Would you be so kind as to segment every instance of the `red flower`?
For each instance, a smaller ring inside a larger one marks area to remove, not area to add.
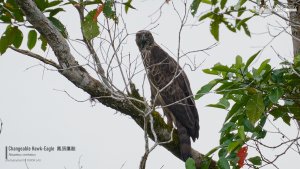
[[[240,169],[241,168],[244,166],[244,162],[248,153],[247,154],[248,147],[246,146],[244,147],[243,147],[237,152],[237,156],[239,157],[238,165]]]

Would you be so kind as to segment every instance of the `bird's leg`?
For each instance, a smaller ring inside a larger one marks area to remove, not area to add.
[[[165,108],[162,110],[164,110],[164,114],[167,118],[167,125],[173,128],[173,118],[169,111]]]
[[[171,127],[173,127],[173,121],[170,115],[166,115],[167,117],[167,125]]]

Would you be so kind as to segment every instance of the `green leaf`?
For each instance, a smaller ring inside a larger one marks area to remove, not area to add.
[[[213,12],[209,12],[203,15],[199,18],[199,21],[201,21],[209,17],[211,18],[214,14]]]
[[[41,48],[43,51],[46,51],[47,47],[47,43],[48,45],[46,38],[43,37],[45,36],[40,35],[39,39],[42,41]]]
[[[56,6],[63,2],[62,0],[56,0],[54,1],[53,1],[49,3],[48,3],[46,8],[48,8]]]
[[[98,36],[100,33],[98,24],[93,19],[94,14],[95,16],[96,10],[93,10],[88,13],[88,14],[85,18],[84,22],[82,24],[83,34],[86,39],[90,40]]]
[[[281,117],[284,122],[288,125],[290,126],[290,123],[291,117],[286,113]]]
[[[275,120],[283,116],[285,113],[284,111],[277,108],[278,109],[274,109],[270,111],[270,114],[273,115],[274,119]]]
[[[277,103],[279,99],[283,96],[284,92],[282,88],[278,87],[274,88],[273,88],[269,94],[268,96],[271,102],[275,104]]]
[[[219,74],[218,71],[209,69],[203,69],[202,71],[207,74],[218,75]]]
[[[83,4],[83,6],[92,5],[96,5],[94,4],[100,5],[98,4],[103,4],[103,1],[101,0],[87,0],[89,1],[84,1]],[[75,2],[77,3],[76,0]],[[73,3],[73,2],[72,1],[72,3]]]
[[[204,95],[208,93],[215,85],[219,83],[220,80],[213,80],[211,81],[207,84],[201,87],[201,88],[196,94],[195,98],[196,100],[200,98]]]
[[[196,169],[196,165],[194,160],[192,158],[188,158],[185,163],[185,165],[186,169]]]
[[[215,64],[217,65],[213,65],[215,66],[210,69],[223,72],[230,72],[234,73],[238,72],[234,69],[230,68],[227,66],[226,66],[219,64]]]
[[[295,57],[294,55],[293,65],[294,63],[295,67],[299,67],[300,65],[300,53],[298,53]]]
[[[49,17],[53,17],[54,16],[60,12],[65,11],[63,8],[54,8],[56,9],[51,9],[45,10],[45,12],[49,12]]]
[[[206,4],[211,5],[212,4],[211,0],[202,0],[201,2]]]
[[[227,2],[227,0],[221,0],[220,5],[222,10],[223,9],[224,9],[225,6]]]
[[[271,78],[274,83],[279,83],[279,84],[284,82],[285,80],[283,74],[285,73],[281,70],[274,70],[271,75]]]
[[[243,119],[243,123],[245,130],[246,131],[253,132],[255,128],[254,128],[253,124],[247,119],[245,118]]]
[[[125,12],[128,13],[129,8],[133,9],[137,9],[131,5],[132,0],[129,0],[125,3],[121,3],[125,5]]]
[[[245,11],[247,11],[246,7],[240,7],[238,10],[238,15],[236,16],[240,17]]]
[[[0,40],[0,53],[1,55],[6,52],[7,49],[9,45],[9,37],[6,36],[2,36]]]
[[[247,0],[239,0],[239,2],[233,7],[237,10],[240,9],[242,6]]]
[[[243,64],[243,62],[242,57],[238,55],[237,57],[236,55],[236,60],[235,64],[237,69],[238,69],[242,68]]]
[[[193,1],[190,8],[191,8],[191,14],[194,16],[196,14],[200,4],[202,0],[193,0]]]
[[[260,139],[265,138],[265,137],[267,133],[265,130],[260,130],[262,131],[254,132],[252,138],[253,136],[257,139]]]
[[[12,27],[12,25],[8,25],[6,28],[6,29],[3,35],[1,36],[6,36],[8,39],[8,45],[11,45],[13,42],[16,36],[16,29],[18,29],[16,26]]]
[[[258,52],[251,56],[247,61],[245,66],[244,71],[246,71],[250,65],[260,52],[259,50]]]
[[[228,152],[226,148],[223,148],[219,150],[218,155],[220,157],[225,157],[226,156]],[[229,141],[227,140],[225,141],[223,142],[225,142]],[[222,144],[223,144],[223,143],[222,142]],[[223,147],[224,147],[224,146],[223,145]]]
[[[257,71],[258,74],[261,74],[262,70],[264,70],[268,64],[270,60],[271,59],[265,59],[267,60],[263,61]]]
[[[105,16],[106,17],[115,21],[117,21],[117,18],[116,13],[113,9],[113,5],[114,1],[112,0],[107,0],[104,4],[103,8],[103,12]]]
[[[213,20],[210,24],[210,31],[213,36],[215,39],[215,40],[219,41],[219,26],[220,22],[216,20]]]
[[[227,151],[228,149],[228,153],[230,153],[235,150],[241,145],[241,141],[235,141],[231,142],[228,146]]]
[[[15,26],[13,27],[12,25],[8,25],[6,28],[6,29],[1,38],[2,39],[1,42],[2,40],[1,44],[3,45],[1,50],[1,54],[2,52],[4,53],[8,47],[10,45],[14,42],[16,35],[16,30],[19,28]]]
[[[229,22],[225,20],[222,20],[222,21],[229,30],[233,32],[236,32],[236,28]]]
[[[69,37],[68,36],[68,33],[65,27],[59,20],[54,17],[48,17],[48,18],[52,23],[59,31],[63,36],[65,38]]]
[[[210,0],[212,5],[216,5],[218,1],[219,0]]]
[[[247,21],[253,17],[253,16],[249,17],[248,17],[241,20],[236,20],[238,21],[236,25],[236,28],[240,30],[241,26],[247,22]]]
[[[228,113],[225,119],[225,121],[227,121],[234,115],[240,111],[246,103],[246,102],[248,98],[247,96],[243,96],[240,102],[236,102],[232,107]]]
[[[217,164],[220,169],[230,169],[230,166],[226,158],[225,157],[221,157],[218,161]]]
[[[34,1],[37,6],[42,12],[47,8],[48,4],[48,0],[34,0]]]
[[[219,93],[225,95],[223,94],[230,92],[230,93],[233,92],[228,90],[234,89],[236,88],[236,84],[235,82],[231,82],[225,81],[227,82],[222,82],[222,86],[221,84],[215,91],[217,91],[218,95]],[[233,99],[235,98],[231,98],[229,99]]]
[[[244,127],[245,126],[240,126],[238,129],[238,133],[239,137],[243,140],[247,139],[246,138]]]
[[[30,50],[35,46],[37,39],[37,32],[35,30],[31,30],[30,32],[29,30],[28,39],[27,45]]]
[[[287,108],[288,112],[293,114],[295,116],[293,117],[299,119],[300,115],[300,107],[298,103],[297,105],[293,106],[287,106]]]
[[[247,24],[245,23],[243,24],[242,25],[242,26],[244,30],[244,31],[246,34],[247,35],[250,37],[251,37],[251,34]]]
[[[224,109],[228,109],[230,105],[229,101],[225,98],[221,98],[217,104],[210,104],[206,106],[211,107],[212,107]]]
[[[260,121],[259,124],[259,126],[263,128],[266,122],[267,118],[267,116],[263,116]]]
[[[273,7],[276,7],[279,3],[279,1],[278,0],[274,0],[274,3]]]
[[[83,22],[82,29],[83,27],[83,33],[85,37],[89,40],[90,40],[96,37],[100,34],[99,27],[96,22],[95,22],[91,20]]]
[[[229,123],[224,124],[221,130],[219,131],[222,132],[223,132],[229,129],[231,129],[231,128],[236,126],[236,124],[232,122],[227,122]]]
[[[258,156],[253,157],[248,159],[253,165],[261,165],[262,163],[262,161],[260,157]]]
[[[221,146],[216,146],[218,147],[215,147],[209,151],[209,152],[205,154],[205,158],[206,157],[210,156],[218,150]]]
[[[21,46],[23,39],[23,34],[16,26],[15,33],[15,37],[12,43],[13,43],[13,45],[17,48],[19,48]]]
[[[9,23],[10,25],[11,21],[12,18],[5,15],[6,14],[1,14],[0,12],[0,20],[4,23]],[[1,9],[0,8],[0,10],[1,10]]]
[[[9,8],[7,9],[9,10],[4,10],[10,14],[6,15],[6,16],[10,16],[9,17],[14,19],[19,22],[23,22],[24,21],[24,17],[23,13],[17,4],[15,0],[7,0],[6,5],[5,3],[6,9]],[[0,12],[0,15],[2,15],[1,12]],[[0,9],[0,11],[3,10],[1,9]],[[11,16],[12,15],[14,16]]]
[[[262,95],[261,93],[257,93],[257,94],[252,95],[248,101],[246,107],[246,114],[252,124],[254,124],[260,119],[262,114],[263,114],[265,108]]]

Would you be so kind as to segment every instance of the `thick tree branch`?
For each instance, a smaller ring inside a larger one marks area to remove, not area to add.
[[[25,15],[27,19],[33,26],[37,31],[44,36],[54,52],[58,60],[61,69],[58,70],[59,72],[76,86],[91,95],[92,98],[95,98],[104,105],[121,112],[122,113],[131,116],[136,123],[143,129],[144,123],[144,119],[142,114],[135,108],[139,108],[140,110],[144,110],[146,106],[145,105],[135,101],[130,101],[125,94],[121,93],[113,93],[109,90],[101,83],[90,75],[83,67],[79,65],[72,54],[71,54],[69,46],[67,42],[61,34],[53,25],[43,14],[37,7],[32,0],[16,0],[16,1],[22,10]],[[158,140],[162,142],[169,140],[172,132],[172,128],[167,125],[162,118],[159,113],[155,112],[151,115],[153,116],[154,127]],[[176,130],[173,134],[173,142],[161,145],[173,154],[180,159],[179,139]],[[198,165],[203,159],[203,155],[196,151],[197,150],[192,150],[193,157]],[[210,167],[212,169],[217,169],[216,164],[213,160]],[[150,127],[148,132],[151,139],[154,139]],[[120,98],[120,94],[124,96],[124,98]]]
[[[300,54],[300,4],[299,0],[287,0],[288,4],[290,7],[294,7],[296,10],[297,11],[293,11],[291,10],[289,14],[290,14],[290,21],[292,34],[293,44],[293,51],[294,57]],[[300,121],[297,121],[298,125],[299,129],[300,127]]]
[[[293,40],[294,56],[298,55],[300,52],[300,18],[300,4],[299,0],[287,0],[288,2],[289,7],[293,8],[294,9],[290,9],[290,20],[292,35]],[[296,9],[296,11],[293,10]]]

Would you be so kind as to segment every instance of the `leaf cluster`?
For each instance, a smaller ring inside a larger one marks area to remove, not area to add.
[[[42,43],[40,47],[44,52],[47,48],[47,40],[28,24],[24,15],[14,0],[0,0],[0,22],[7,25],[6,29],[3,33],[0,38],[0,55],[5,53],[9,46],[13,46],[18,49],[22,45],[24,34],[26,33],[25,30],[29,28],[27,35],[27,47],[30,51],[35,47],[38,40]],[[44,13],[47,17],[63,36],[64,38],[68,38],[68,33],[66,28],[62,22],[57,18],[57,14],[65,12],[64,7],[67,5],[77,6],[81,6],[84,8],[87,6],[96,6],[103,5],[103,13],[106,18],[111,19],[116,22],[118,21],[117,15],[115,10],[114,10],[116,2],[112,0],[108,0],[104,1],[100,0],[87,0],[78,2],[78,1],[71,0],[65,3],[61,0],[35,0],[35,2],[40,11]],[[84,16],[84,20],[81,25],[82,27],[84,36],[89,40],[90,40],[96,37],[100,34],[99,28],[99,24],[95,20],[96,11],[97,7],[95,9],[90,11]],[[129,9],[135,9],[132,5],[132,0],[128,0],[128,1],[120,4],[125,6],[125,12],[127,13]],[[78,21],[80,20],[78,15]],[[25,29],[21,29],[23,26]]]
[[[219,39],[219,29],[221,24],[224,24],[227,29],[233,32],[235,32],[239,31],[243,29],[246,35],[250,37],[251,35],[250,31],[249,30],[247,22],[253,17],[258,15],[258,11],[254,9],[250,9],[246,7],[245,3],[250,0],[239,0],[235,4],[231,5],[228,5],[229,0],[193,0],[193,1],[190,8],[191,8],[191,12],[193,16],[196,16],[198,10],[201,4],[211,5],[211,10],[208,12],[203,14],[199,17],[199,21],[205,20],[206,19],[210,19],[210,31],[214,38],[218,41]],[[274,0],[273,5],[273,9],[278,4],[278,0]],[[257,7],[260,8],[260,6]]]
[[[217,103],[206,105],[208,106],[228,110],[226,118],[220,133],[220,146],[212,152],[219,150],[219,168],[229,168],[226,166],[232,166],[237,169],[237,160],[238,162],[237,152],[246,142],[252,139],[258,140],[265,138],[267,133],[264,127],[267,117],[273,117],[274,120],[281,119],[290,126],[290,120],[295,119],[300,120],[300,103],[299,99],[300,89],[300,79],[296,72],[300,71],[300,56],[295,57],[294,63],[282,62],[282,68],[278,69],[272,68],[269,63],[270,59],[263,61],[258,68],[250,68],[253,62],[260,53],[260,51],[253,55],[244,63],[241,56],[236,56],[235,63],[229,66],[218,63],[209,69],[204,69],[203,72],[209,74],[219,76],[202,87],[197,93],[195,98],[199,99],[204,95],[212,91],[222,96]],[[259,157],[247,159],[255,165],[261,165]]]
[[[47,41],[42,35],[38,35],[37,31],[33,29],[30,25],[27,25],[26,19],[24,15],[14,0],[7,0],[5,1],[0,1],[0,21],[7,25],[5,32],[2,35],[0,39],[0,54],[5,53],[8,47],[12,45],[17,48],[19,48],[23,41],[24,32],[21,31],[20,27],[29,28],[28,35],[27,46],[30,50],[34,48],[38,39],[41,41],[41,48],[44,52],[47,47]],[[64,9],[58,6],[64,1],[60,0],[55,0],[50,2],[47,0],[35,0],[37,7],[44,13],[48,16],[47,18],[51,21],[56,28],[62,33],[64,37],[67,37],[67,32],[64,26],[56,17],[57,14],[64,11]]]

